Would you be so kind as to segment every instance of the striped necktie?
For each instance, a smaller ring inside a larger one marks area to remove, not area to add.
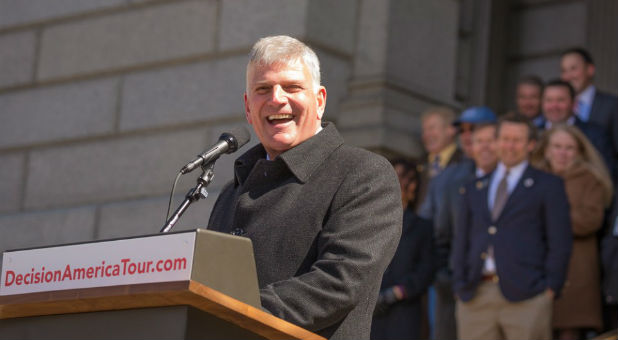
[[[497,188],[493,206],[491,214],[494,221],[498,218],[504,207],[508,198],[508,186],[507,179],[509,175],[509,171],[507,170],[504,176],[499,183]]]

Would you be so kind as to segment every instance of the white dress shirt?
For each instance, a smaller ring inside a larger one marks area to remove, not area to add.
[[[497,167],[492,176],[488,190],[488,207],[491,212],[495,201],[497,189],[507,170],[506,166],[501,162],[499,162]],[[513,192],[528,165],[528,161],[526,160],[509,169],[509,173],[507,179],[507,191],[509,195]],[[490,245],[487,251],[487,255],[485,258],[482,271],[484,275],[496,274],[496,268],[494,256],[493,245]]]

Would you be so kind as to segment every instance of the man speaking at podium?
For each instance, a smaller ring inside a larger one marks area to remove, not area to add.
[[[382,276],[394,253],[401,233],[402,211],[399,184],[392,166],[382,157],[367,151],[346,145],[332,123],[322,123],[326,100],[326,88],[320,85],[319,61],[314,52],[302,42],[287,36],[274,36],[261,39],[253,46],[247,68],[245,103],[246,117],[261,142],[236,160],[234,180],[226,185],[215,204],[208,226],[212,230],[250,237],[254,248],[262,307],[272,314],[328,338],[337,339],[368,339],[372,316]]]

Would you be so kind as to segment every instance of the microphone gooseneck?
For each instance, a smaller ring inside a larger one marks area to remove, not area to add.
[[[228,154],[236,151],[250,140],[250,135],[247,129],[243,127],[237,127],[228,132],[222,133],[216,144],[206,151],[200,154],[193,160],[185,165],[180,171],[183,174],[189,173],[198,167],[207,164],[216,160],[223,154]]]

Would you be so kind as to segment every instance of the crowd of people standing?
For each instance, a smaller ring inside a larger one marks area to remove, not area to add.
[[[559,67],[561,77],[545,83],[537,76],[526,76],[518,82],[516,90],[516,109],[499,117],[488,107],[471,107],[458,114],[446,107],[431,108],[422,115],[422,140],[428,156],[422,161],[396,160],[393,164],[400,178],[404,219],[402,239],[391,263],[384,276],[373,323],[371,337],[377,339],[430,338],[437,339],[585,339],[618,326],[618,204],[614,198],[618,174],[618,98],[594,87],[595,66],[592,57],[584,48],[574,48],[563,52]],[[431,332],[423,331],[423,315],[427,311]]]

